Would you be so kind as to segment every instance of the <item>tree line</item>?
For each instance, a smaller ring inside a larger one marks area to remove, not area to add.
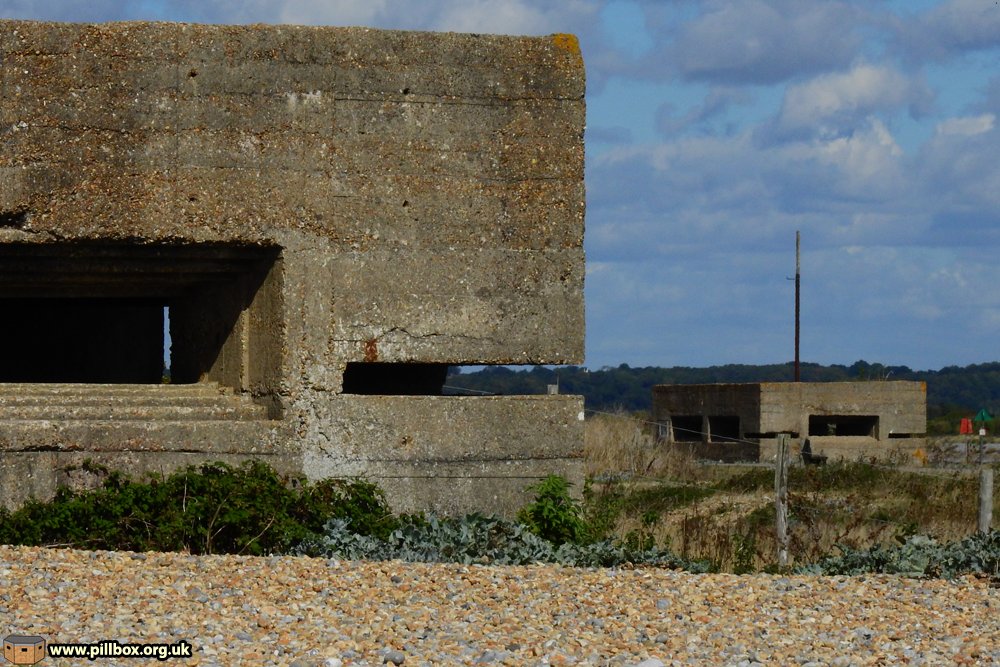
[[[463,372],[458,366],[450,369],[446,384],[446,393],[527,394],[544,394],[549,385],[559,384],[559,393],[584,395],[586,408],[591,410],[641,412],[651,410],[652,386],[659,384],[699,384],[790,381],[794,377],[793,364],[789,363],[761,365],[732,364],[706,367],[631,367],[627,364],[593,370],[577,366],[553,367],[538,366],[516,370],[502,366],[491,366],[472,372]],[[892,366],[860,360],[848,366],[803,363],[800,367],[802,381],[809,382],[912,380],[927,382],[928,432],[951,432],[962,416],[971,416],[983,407],[993,415],[1000,413],[1000,361],[962,367],[950,366],[937,370],[913,370],[906,366]]]

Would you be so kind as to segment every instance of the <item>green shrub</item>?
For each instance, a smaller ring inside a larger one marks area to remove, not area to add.
[[[69,546],[89,549],[184,551],[196,554],[216,553],[261,554],[284,550],[318,532],[332,516],[350,519],[359,533],[387,536],[396,525],[377,486],[361,481],[326,480],[313,485],[284,478],[262,462],[251,461],[235,469],[223,463],[209,463],[176,472],[167,477],[150,474],[137,481],[90,466],[90,470],[106,473],[102,486],[94,490],[77,492],[61,487],[50,502],[31,501],[16,511],[0,513],[0,543],[31,545]]]
[[[477,514],[470,514],[460,518],[439,517],[432,514],[427,517],[406,517],[386,539],[355,534],[348,520],[334,519],[328,522],[323,537],[304,540],[293,552],[302,555],[337,557],[355,560],[387,560],[396,559],[412,562],[437,562],[521,564],[545,560],[551,545],[523,525]]]
[[[754,572],[754,558],[757,550],[756,537],[754,531],[748,531],[744,534],[736,534],[733,538],[733,574],[749,574]]]
[[[570,483],[563,477],[556,475],[550,475],[529,489],[535,491],[535,500],[520,510],[517,515],[518,520],[537,535],[557,546],[566,543],[580,543],[586,540],[588,536],[587,526],[582,517],[582,511],[579,502],[569,495]]]
[[[296,554],[362,560],[401,560],[409,562],[445,562],[514,565],[550,563],[581,567],[610,567],[628,564],[647,565],[703,572],[709,568],[704,562],[684,560],[665,549],[657,549],[648,530],[659,516],[654,510],[647,513],[642,534],[636,533],[621,541],[599,539],[610,526],[620,508],[614,489],[608,496],[608,501],[595,512],[602,522],[598,529],[584,520],[582,506],[569,495],[570,484],[562,477],[550,476],[533,487],[536,498],[519,512],[517,522],[474,513],[462,517],[414,516],[401,517],[396,527],[387,538],[358,534],[351,520],[339,518],[328,521],[323,534],[303,540],[291,552]],[[592,493],[589,483],[585,488],[585,496],[590,497]],[[596,506],[588,500],[588,508]]]

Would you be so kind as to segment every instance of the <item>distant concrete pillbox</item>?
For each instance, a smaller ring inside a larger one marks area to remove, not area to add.
[[[578,480],[582,473],[582,398],[562,395],[461,397],[441,395],[450,364],[563,364],[583,362],[584,68],[574,36],[512,37],[283,26],[215,26],[159,23],[68,24],[0,21],[0,309],[0,487],[5,506],[52,495],[59,483],[88,484],[78,466],[87,459],[129,472],[164,472],[203,461],[263,459],[284,473],[320,478],[362,476],[382,484],[396,509],[513,511],[533,481],[553,472]],[[171,384],[161,384],[166,334],[170,344]]]
[[[774,461],[778,440],[783,434],[794,441],[793,450],[799,456],[808,441],[806,452],[834,459],[863,460],[891,458],[906,460],[917,450],[926,446],[926,385],[921,381],[872,381],[868,382],[780,382],[692,385],[657,385],[652,389],[653,419],[658,423],[661,439],[671,443],[685,443],[701,458],[729,461]]]

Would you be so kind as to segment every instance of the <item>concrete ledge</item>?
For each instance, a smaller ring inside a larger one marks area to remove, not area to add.
[[[60,484],[83,489],[100,483],[98,477],[79,469],[86,459],[136,477],[148,471],[166,474],[183,467],[217,460],[236,465],[248,459],[261,459],[283,474],[302,475],[314,481],[330,477],[368,479],[383,488],[393,510],[403,512],[426,510],[452,514],[478,511],[510,516],[532,498],[527,488],[551,473],[564,475],[580,489],[583,481],[583,397],[574,396],[513,396],[487,397],[321,395],[308,397],[302,404],[316,411],[301,415],[308,430],[292,434],[292,421],[196,421],[0,420],[0,487],[4,506],[17,507],[29,498],[50,499]]]
[[[316,399],[307,403],[320,408],[309,420],[318,431],[307,438],[303,453],[303,471],[310,480],[331,477],[363,477],[381,484],[396,511],[424,509],[459,513],[487,508],[501,515],[512,515],[528,497],[524,489],[550,474],[560,474],[582,486],[583,398],[578,396],[514,396],[486,397],[400,396],[336,396],[322,401]]]
[[[205,421],[118,421],[96,420],[14,420],[0,422],[0,454],[37,451],[86,452],[165,452],[198,453],[204,457],[231,454],[254,455],[288,451],[286,427],[279,422],[257,421],[244,422],[219,420]]]
[[[267,411],[264,406],[255,404],[249,397],[236,394],[230,389],[211,382],[185,385],[147,384],[46,383],[0,383],[0,434],[4,424],[15,422],[43,423],[51,421],[72,423],[79,420],[104,421],[147,421],[156,422],[225,420],[238,422],[267,419]]]
[[[532,500],[533,495],[529,488],[547,474],[560,474],[577,482],[572,490],[579,495],[584,474],[584,463],[582,459],[553,459],[547,462],[540,461],[467,464],[440,464],[401,466],[397,471],[400,476],[380,476],[377,469],[366,478],[376,483],[384,490],[389,503],[396,512],[432,511],[440,514],[459,515],[475,511],[512,518],[520,508]]]

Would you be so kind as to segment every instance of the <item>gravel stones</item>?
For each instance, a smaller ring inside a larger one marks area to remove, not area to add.
[[[291,665],[310,667],[361,665],[617,665],[778,665],[959,664],[1000,665],[1000,592],[979,579],[917,580],[889,576],[839,577],[700,575],[653,569],[582,569],[553,566],[503,567],[344,561],[290,557],[195,556],[161,553],[134,554],[0,546],[0,605],[5,607],[0,632],[42,635],[48,642],[175,642],[185,639],[195,648],[190,665]],[[108,659],[101,665],[134,664]]]
[[[389,650],[384,653],[382,662],[386,664],[390,663],[398,666],[403,664],[405,660],[405,656],[401,651]]]

